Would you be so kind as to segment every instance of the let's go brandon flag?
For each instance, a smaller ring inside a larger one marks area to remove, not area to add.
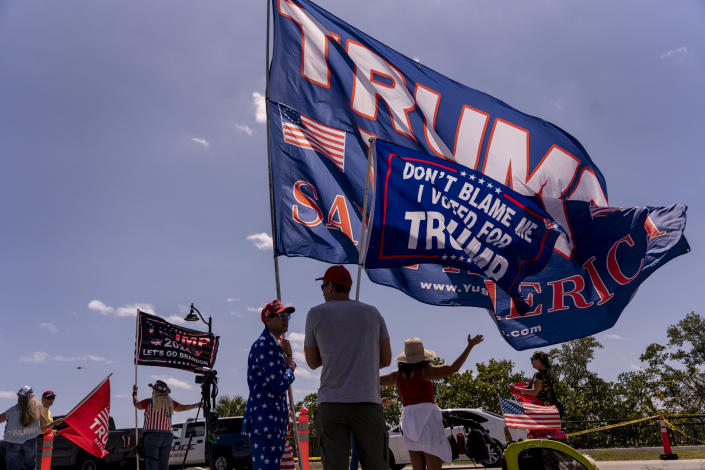
[[[219,343],[219,337],[214,335],[172,324],[160,317],[143,312],[138,310],[138,328],[136,340],[135,363],[141,365],[175,368],[196,372],[204,368],[212,369],[215,362]]]
[[[606,181],[579,141],[553,124],[521,112],[495,98],[450,79],[388,47],[307,0],[273,0],[274,44],[269,76],[268,107],[274,200],[274,249],[276,255],[303,256],[337,264],[358,263],[369,137],[374,137],[424,153],[446,158],[499,182],[538,203],[563,231],[543,270],[520,281],[518,290],[531,308],[525,316],[518,315],[514,301],[490,277],[450,265],[419,264],[406,267],[367,269],[371,281],[396,288],[416,299],[434,305],[482,307],[489,311],[503,337],[516,349],[536,348],[590,335],[613,326],[639,285],[658,267],[689,249],[684,237],[685,206],[608,209],[607,214],[592,213],[589,206],[608,207]]]

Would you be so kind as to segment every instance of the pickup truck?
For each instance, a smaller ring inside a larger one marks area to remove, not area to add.
[[[211,468],[217,470],[243,470],[251,468],[251,454],[248,439],[241,433],[242,417],[224,417],[218,419],[218,425],[214,435],[214,439],[206,439],[205,430],[205,421],[201,419],[197,420],[189,419],[184,423],[174,424],[172,428],[174,436],[169,461],[169,467],[180,467],[184,461],[184,456],[186,456],[185,466],[199,466],[208,465],[212,454]]]
[[[109,453],[102,459],[96,457],[82,449],[64,437],[55,434],[51,469],[64,469],[68,468],[80,470],[95,470],[99,468],[135,468],[135,429],[116,429],[114,421],[110,416],[109,421],[109,436],[106,445],[106,449]],[[0,470],[6,470],[5,455],[5,442],[0,440]],[[65,428],[67,424],[63,423],[55,428],[59,430]],[[41,442],[38,442],[38,456],[41,455]]]

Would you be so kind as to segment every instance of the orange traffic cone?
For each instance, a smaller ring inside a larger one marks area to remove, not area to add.
[[[663,460],[678,460],[678,455],[672,453],[670,442],[667,431],[667,429],[663,415],[660,415],[660,422],[661,436],[664,450],[664,454],[661,454],[660,457]]]
[[[308,420],[309,422],[308,411],[306,408],[300,408],[297,420],[297,430],[298,434],[300,455],[299,454],[300,467],[304,470],[309,470],[309,437]]]
[[[50,470],[53,450],[53,438],[54,440],[53,431],[50,429],[46,431],[43,437],[42,445],[41,464],[40,466],[41,470]]]

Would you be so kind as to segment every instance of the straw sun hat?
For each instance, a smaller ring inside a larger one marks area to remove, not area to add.
[[[421,338],[412,337],[405,340],[404,353],[400,354],[396,359],[397,362],[408,363],[413,363],[431,360],[435,357],[435,352],[424,348]]]

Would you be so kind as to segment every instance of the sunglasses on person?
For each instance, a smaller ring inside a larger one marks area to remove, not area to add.
[[[322,290],[326,288],[330,283],[329,281],[323,281],[321,285],[321,288]]]
[[[269,316],[269,318],[279,317],[281,320],[290,320],[292,314],[291,313],[287,313],[283,312],[282,313],[274,314]]]
[[[44,399],[50,400],[54,400],[55,398],[55,396],[47,396],[43,398],[46,398]]]

